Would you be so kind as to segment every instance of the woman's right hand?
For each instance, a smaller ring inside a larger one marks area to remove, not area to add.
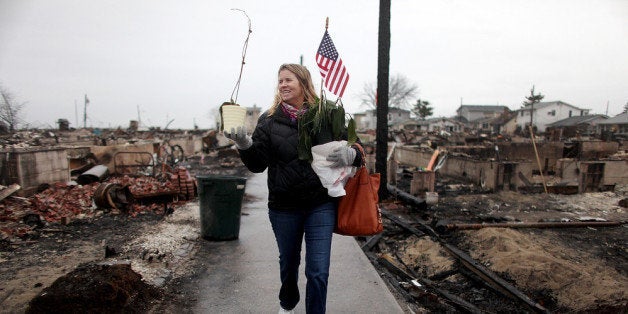
[[[223,131],[224,135],[235,142],[236,146],[239,150],[246,150],[252,146],[252,140],[251,136],[247,135],[246,127],[240,125],[237,129],[231,128],[231,132]]]

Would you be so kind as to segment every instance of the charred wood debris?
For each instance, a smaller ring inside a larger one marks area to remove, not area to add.
[[[469,312],[473,313],[496,312],[535,312],[546,313],[556,304],[538,291],[521,291],[507,278],[493,272],[480,262],[473,259],[450,240],[450,234],[457,230],[476,229],[487,227],[523,228],[608,227],[622,225],[626,222],[554,222],[483,224],[431,221],[426,213],[429,205],[425,198],[408,193],[409,187],[400,181],[396,186],[387,185],[391,198],[380,204],[385,229],[383,233],[369,237],[356,237],[364,252],[390,287],[409,304],[419,304],[433,312]],[[110,176],[107,171],[94,164],[84,169],[73,169],[73,181],[42,186],[40,193],[26,198],[11,195],[20,188],[12,185],[0,190],[0,240],[11,245],[17,245],[37,238],[38,232],[52,224],[66,224],[75,219],[92,218],[107,214],[123,214],[134,216],[148,211],[165,216],[178,204],[194,199],[196,195],[196,183],[188,168],[183,163],[169,168],[167,176]],[[439,244],[456,262],[454,269],[428,276],[418,273],[398,255],[398,241],[409,236],[426,237]],[[415,144],[433,149],[453,140],[439,134],[433,134],[422,137],[410,132],[391,132],[390,139],[396,142]],[[217,165],[224,168],[234,168],[240,164],[233,152],[228,153],[226,147],[219,147],[215,132],[203,138],[204,152],[224,157]],[[44,132],[30,137],[23,135],[1,140],[0,145],[26,146],[58,143],[64,141],[52,132]],[[448,192],[452,194],[482,194],[492,192],[475,185],[453,181]],[[97,146],[130,135],[119,130],[90,140]],[[412,167],[399,169],[403,176],[412,176]],[[451,178],[439,178],[441,191]],[[204,155],[192,161],[203,165]],[[155,137],[157,132],[149,132],[144,138]],[[372,146],[365,144],[366,153],[372,152]],[[464,138],[456,138],[456,142],[465,143]],[[488,139],[478,137],[479,142]]]
[[[237,166],[237,153],[231,152],[230,146],[219,147],[215,131],[210,131],[202,137],[203,147],[203,155],[176,160],[170,157],[169,163],[161,164],[158,173],[150,174],[139,172],[128,174],[111,174],[108,168],[92,158],[83,166],[70,170],[71,182],[56,182],[41,184],[34,195],[25,198],[15,194],[22,188],[17,183],[6,186],[0,185],[0,246],[8,250],[12,246],[30,243],[37,240],[40,234],[56,224],[68,224],[75,220],[95,219],[103,215],[125,215],[132,217],[145,213],[160,215],[167,215],[173,212],[174,208],[197,197],[197,187],[194,175],[189,168],[188,162],[200,164],[218,163],[205,168],[231,168]],[[0,148],[31,149],[68,144],[91,145],[103,145],[171,137],[179,134],[188,133],[178,130],[152,130],[145,132],[134,132],[127,130],[117,129],[94,136],[93,131],[79,130],[68,132],[34,130],[0,136]]]
[[[431,312],[461,313],[498,313],[509,312],[532,313],[551,313],[557,310],[557,305],[551,294],[544,291],[521,291],[508,275],[495,273],[480,261],[474,259],[456,244],[454,232],[458,230],[489,228],[596,228],[623,226],[626,222],[597,221],[577,222],[548,222],[526,223],[521,222],[468,224],[445,221],[431,220],[427,212],[428,206],[421,197],[415,197],[392,186],[387,187],[393,198],[380,203],[380,211],[384,225],[384,231],[378,235],[356,238],[363,251],[377,269],[384,280],[406,303],[411,312],[421,312],[427,310]],[[416,265],[406,264],[400,253],[403,240],[409,237],[427,238],[436,243],[456,262],[453,268],[428,276],[417,271]]]
[[[530,313],[549,313],[568,309],[560,308],[551,293],[541,290],[520,290],[507,273],[499,274],[492,271],[480,261],[474,259],[463,249],[457,247],[456,230],[475,230],[483,228],[535,228],[542,229],[575,228],[600,228],[625,226],[626,221],[607,221],[603,219],[593,219],[582,221],[571,221],[565,218],[539,222],[502,221],[475,223],[465,223],[438,219],[430,214],[431,203],[427,195],[446,195],[450,196],[474,194],[481,195],[495,192],[476,185],[450,178],[440,177],[435,188],[433,180],[431,188],[419,195],[409,193],[411,188],[407,181],[402,179],[387,185],[390,198],[379,204],[385,231],[377,235],[366,237],[356,237],[363,251],[391,289],[397,292],[401,299],[405,300],[410,312],[483,313],[500,313],[507,312]],[[400,253],[403,241],[409,237],[427,238],[436,243],[456,262],[453,268],[429,276],[417,271],[416,265],[406,264]],[[419,136],[414,132],[399,131],[391,133],[390,140],[436,150],[440,146],[452,140],[438,134]],[[417,167],[400,167],[392,176],[412,178]],[[489,146],[508,139],[503,137],[495,139],[479,136],[474,139]],[[542,193],[537,185],[537,189],[520,189],[524,193]],[[624,208],[628,207],[628,199],[624,198],[618,205]],[[466,144],[465,138],[458,137],[459,146]],[[434,165],[430,164],[420,170],[431,170]],[[499,161],[497,149],[495,158]],[[527,187],[533,186],[528,182]]]

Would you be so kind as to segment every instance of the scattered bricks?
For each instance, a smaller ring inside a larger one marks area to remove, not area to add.
[[[187,169],[183,167],[178,167],[175,174],[171,176],[170,180],[173,186],[179,193],[184,200],[189,200],[195,197],[196,188],[194,179],[191,176]]]
[[[67,224],[74,220],[81,218],[91,218],[103,213],[100,211],[96,211],[93,205],[93,196],[100,183],[93,183],[85,185],[70,185],[63,182],[49,185],[45,190],[26,198],[11,196],[0,201],[0,227],[4,236],[11,237],[18,237],[25,238],[37,228],[49,223],[58,223]],[[109,178],[106,183],[128,185],[131,193],[144,195],[152,193],[177,194],[178,190],[174,188],[171,181],[163,182],[151,177],[142,177],[134,178],[126,176]],[[134,217],[143,212],[153,212],[157,214],[164,214],[169,205],[177,201],[177,197],[170,197],[166,204],[134,204],[126,211],[129,216]],[[26,222],[23,218],[28,214],[36,217],[41,217],[40,222],[29,219]]]

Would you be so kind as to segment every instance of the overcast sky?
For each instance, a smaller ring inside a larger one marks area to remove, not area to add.
[[[245,15],[231,8],[243,9],[251,19],[252,29],[238,99],[241,105],[269,108],[276,87],[277,69],[283,63],[299,63],[301,57],[311,72],[316,86],[320,87],[320,75],[315,63],[315,54],[324,32],[325,18],[330,17],[329,33],[351,76],[343,101],[348,112],[355,113],[368,109],[360,105],[360,96],[366,83],[376,84],[379,1],[328,0],[310,1],[235,0],[229,1],[188,0],[184,1],[136,0],[102,1],[72,0],[0,0],[0,84],[25,104],[22,117],[32,127],[55,127],[59,118],[68,119],[72,127],[82,127],[84,94],[91,100],[87,108],[87,127],[128,127],[130,120],[140,119],[142,125],[164,127],[171,121],[170,128],[214,127],[213,111],[223,102],[229,100],[240,70],[242,48],[249,28]],[[402,74],[419,87],[418,98],[431,102],[436,116],[452,116],[461,104],[504,105],[517,110],[533,85],[549,101],[559,100],[600,113],[619,114],[628,100],[628,0],[436,0],[432,1],[392,0],[390,74]]]

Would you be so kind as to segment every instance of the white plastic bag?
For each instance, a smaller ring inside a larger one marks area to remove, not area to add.
[[[339,167],[329,167],[333,163],[325,159],[335,148],[347,145],[347,141],[333,141],[325,144],[313,146],[312,149],[313,160],[311,164],[313,169],[320,179],[322,184],[328,191],[328,196],[337,197],[343,196],[346,194],[344,188],[347,180],[355,174],[355,167],[351,166]]]

